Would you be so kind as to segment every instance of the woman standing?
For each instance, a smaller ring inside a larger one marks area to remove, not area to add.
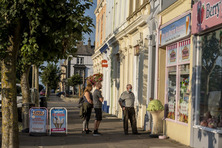
[[[92,86],[91,84],[87,84],[87,85],[84,91],[83,96],[84,102],[82,106],[82,114],[81,116],[83,120],[83,129],[82,133],[90,134],[88,133],[93,131],[89,130],[89,122],[93,106],[93,97],[91,92],[92,90]]]

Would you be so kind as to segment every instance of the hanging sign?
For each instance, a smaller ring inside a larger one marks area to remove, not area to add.
[[[31,108],[29,112],[30,117],[28,118],[30,118],[29,127],[29,133],[32,134],[36,134],[34,133],[40,134],[42,133],[43,134],[45,133],[46,135],[47,131],[48,111],[46,108]]]
[[[169,44],[185,37],[189,35],[190,35],[190,25],[191,13],[172,23],[161,29],[160,30],[159,42],[160,46],[163,46]]]
[[[168,63],[167,64],[169,65],[176,64],[177,60],[177,44],[172,44],[174,45],[167,46],[167,59]]]
[[[66,133],[67,135],[67,122],[68,124],[67,117],[67,109],[65,108],[51,108],[50,111],[50,135],[54,133]]]
[[[108,63],[107,60],[102,60],[102,67],[108,68],[106,67],[108,67]]]
[[[179,43],[179,62],[189,62],[190,58],[190,39],[180,42]]]
[[[221,0],[201,0],[199,1],[193,5],[192,14],[192,34],[196,34],[200,32],[213,27],[222,23],[222,5]]]

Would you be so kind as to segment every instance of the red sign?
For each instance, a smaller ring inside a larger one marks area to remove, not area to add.
[[[106,67],[108,67],[108,63],[107,60],[102,60],[102,67],[108,68]]]
[[[222,5],[221,0],[202,0],[194,4],[192,12],[192,34],[196,34],[200,32],[213,27],[222,23]]]

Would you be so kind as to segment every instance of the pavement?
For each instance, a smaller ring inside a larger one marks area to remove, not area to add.
[[[87,134],[82,134],[82,121],[79,117],[79,111],[77,105],[78,99],[73,99],[65,100],[55,96],[50,96],[48,104],[48,108],[55,107],[66,107],[68,110],[68,135],[64,136],[60,135],[54,136],[29,136],[28,134],[20,133],[19,138],[20,136],[20,147],[23,148],[74,148],[72,147],[79,148],[101,148],[99,147],[108,148],[188,148],[181,144],[169,139],[164,140],[160,140],[156,138],[150,138],[149,133],[142,130],[143,129],[137,129],[141,135],[131,135],[133,134],[125,135],[123,133],[123,127],[122,120],[110,115],[106,114],[103,115],[103,119],[100,126],[99,130],[103,135],[99,137],[95,137],[91,134],[85,135]],[[90,122],[90,129],[93,130],[94,115],[92,114]],[[131,132],[131,129],[128,130]]]

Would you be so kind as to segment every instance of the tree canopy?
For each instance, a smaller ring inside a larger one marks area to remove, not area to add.
[[[83,83],[83,79],[80,75],[76,74],[72,76],[68,79],[68,85],[74,87],[77,85],[79,85]]]

